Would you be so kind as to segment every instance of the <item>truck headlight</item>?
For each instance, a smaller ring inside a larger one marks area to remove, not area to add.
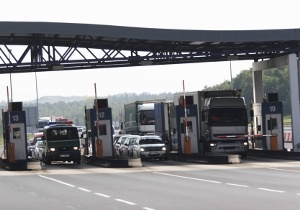
[[[141,153],[142,152],[146,150],[144,148],[140,148]]]
[[[78,150],[78,147],[73,147],[73,150]]]
[[[248,144],[248,142],[242,142],[242,146],[247,146]]]
[[[211,148],[212,147],[216,147],[218,145],[215,143],[210,143]]]
[[[55,151],[55,148],[50,148],[50,151],[53,152]]]
[[[166,151],[166,147],[162,147],[162,150],[165,151]]]

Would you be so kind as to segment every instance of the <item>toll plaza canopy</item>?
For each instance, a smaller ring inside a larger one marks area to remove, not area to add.
[[[221,61],[236,60],[251,60],[256,61],[269,59],[299,52],[300,29],[260,30],[230,30],[226,31],[208,30],[183,30],[129,27],[119,26],[66,23],[42,22],[0,22],[0,74],[11,73],[53,71],[100,68],[137,66],[142,65],[156,65]]]

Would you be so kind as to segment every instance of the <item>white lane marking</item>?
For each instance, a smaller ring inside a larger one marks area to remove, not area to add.
[[[300,193],[298,193],[296,194],[300,196]]]
[[[248,187],[250,186],[237,184],[231,183],[226,183],[227,185],[241,187]]]
[[[69,184],[65,182],[60,181],[52,178],[41,175],[39,175],[40,177],[51,180],[51,181],[58,182],[58,183],[66,185],[71,187],[75,187],[75,185]]]
[[[151,208],[146,207],[143,207],[143,209],[148,210],[156,210]]]
[[[296,170],[280,169],[278,168],[267,168],[273,170],[282,171],[293,172],[300,173],[300,171]]]
[[[283,193],[285,193],[285,191],[276,190],[264,188],[257,188],[260,190],[272,192]]]
[[[84,188],[78,187],[78,189],[86,192],[90,192],[92,191]]]
[[[111,196],[99,193],[93,193],[96,195],[102,196],[103,197],[110,198]]]
[[[153,172],[153,173],[163,175],[174,177],[180,178],[193,180],[206,182],[215,183],[219,184],[222,183],[222,182],[211,180],[202,179],[190,177],[188,177],[177,175],[170,174],[157,172]]]
[[[136,204],[129,201],[124,200],[120,199],[114,199],[117,201],[125,203],[131,205],[136,205]]]

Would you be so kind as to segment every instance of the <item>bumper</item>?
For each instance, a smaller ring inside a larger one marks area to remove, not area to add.
[[[140,158],[148,159],[155,158],[166,158],[167,156],[167,155],[166,151],[143,151],[145,152],[140,152]]]
[[[81,157],[80,152],[81,151],[65,151],[63,152],[48,152],[46,156],[47,158],[47,160],[54,161],[67,161],[80,160]]]

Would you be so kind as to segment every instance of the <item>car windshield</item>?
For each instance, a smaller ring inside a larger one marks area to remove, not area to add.
[[[153,138],[147,138],[145,139],[140,139],[139,143],[140,145],[143,144],[159,144],[163,143],[161,139]]]

